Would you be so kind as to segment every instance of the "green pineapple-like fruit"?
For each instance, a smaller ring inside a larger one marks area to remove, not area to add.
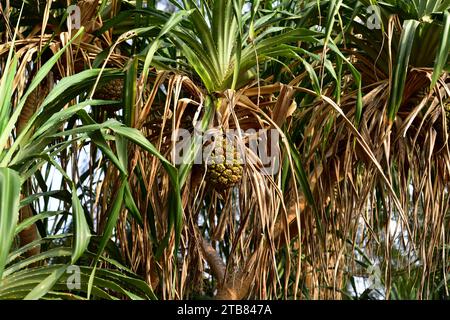
[[[118,100],[122,101],[123,97],[124,87],[124,79],[113,79],[100,86],[96,91],[94,95],[94,99],[107,100]],[[107,105],[106,108],[111,109],[117,109],[120,107],[117,105]]]
[[[221,191],[232,187],[239,183],[242,177],[243,170],[242,159],[236,147],[234,146],[232,141],[221,135],[217,135],[214,142],[211,146],[211,153],[207,161],[207,167],[205,180],[213,186],[216,190]]]

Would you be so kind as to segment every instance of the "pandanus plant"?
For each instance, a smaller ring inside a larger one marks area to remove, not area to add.
[[[22,17],[20,34],[21,40],[15,41],[15,49],[23,59],[19,69],[22,73],[15,78],[19,81],[18,88],[20,94],[29,87],[39,67],[50,59],[52,55],[57,54],[62,46],[66,45],[71,35],[75,34],[79,30],[73,25],[68,25],[66,21],[71,21],[68,17],[67,3],[63,1],[55,1],[47,2],[31,1],[24,6],[22,1],[12,1],[2,4],[2,18],[5,22],[0,29],[4,38],[8,35],[7,30]],[[105,40],[101,41],[92,35],[101,25],[95,15],[98,5],[98,1],[78,1],[77,5],[80,10],[80,24],[85,30],[82,36],[76,39],[78,50],[67,50],[65,55],[58,59],[46,77],[27,97],[17,121],[17,135],[21,134],[26,125],[55,83],[63,77],[80,72],[84,69],[83,62],[90,63],[89,59],[83,58],[101,51],[103,46],[108,46]],[[37,239],[37,228],[33,225],[20,233],[21,244],[25,245],[32,241]],[[21,211],[21,220],[30,216],[31,210],[29,206],[25,206]],[[102,106],[94,112],[100,114],[111,111],[111,106]],[[110,64],[120,64],[119,55],[114,54]],[[0,54],[6,55],[9,49],[8,45],[3,45]],[[35,248],[26,254],[32,255],[37,253],[40,248]],[[99,93],[95,96],[100,99],[104,98],[100,92],[105,89],[100,88]],[[33,59],[33,63],[29,63],[29,59]],[[100,118],[94,114],[95,119]],[[5,38],[5,43],[9,39]]]
[[[126,298],[131,299],[146,299],[155,297],[150,287],[123,264],[109,243],[113,228],[113,219],[101,230],[95,229],[88,206],[77,193],[84,189],[85,173],[78,177],[76,171],[72,177],[66,172],[68,160],[78,162],[77,149],[91,145],[102,151],[110,161],[116,164],[126,181],[127,172],[119,159],[121,151],[113,152],[110,145],[123,140],[134,141],[159,157],[177,181],[176,171],[138,131],[130,129],[115,121],[96,123],[86,110],[88,106],[92,109],[111,102],[103,100],[86,100],[87,95],[79,94],[91,90],[102,70],[92,69],[60,80],[51,91],[41,90],[50,72],[60,58],[83,33],[83,27],[41,67],[32,64],[25,50],[17,50],[16,41],[19,28],[17,23],[12,38],[0,47],[0,53],[6,48],[7,55],[1,55],[0,106],[0,163],[0,299],[36,299],[40,298],[69,299],[99,298],[106,299]],[[52,180],[51,170],[59,172],[62,177],[60,190],[49,189],[48,179]],[[41,236],[24,243],[22,234],[36,224]],[[37,69],[25,90],[21,91],[20,85],[28,75],[27,68]],[[120,75],[119,71],[103,71],[103,78],[107,81]],[[23,109],[32,102],[38,103],[31,113]],[[51,199],[57,199],[59,206],[58,210],[52,209]],[[30,213],[19,221],[19,212],[25,209]],[[116,204],[109,207],[112,217],[118,210]],[[43,95],[38,100],[35,93]]]
[[[445,271],[429,268],[433,265],[439,266],[445,237],[448,232],[444,223],[448,205],[449,157],[446,109],[450,95],[448,74],[450,42],[450,3],[446,1],[415,1],[362,1],[342,6],[339,10],[344,30],[349,30],[345,37],[335,34],[336,44],[351,57],[353,63],[360,72],[363,82],[362,90],[364,95],[360,120],[354,106],[357,99],[353,81],[348,72],[343,74],[343,83],[339,100],[344,116],[337,117],[332,106],[318,101],[305,110],[303,116],[313,120],[306,124],[304,132],[314,132],[313,144],[303,140],[298,143],[310,167],[321,168],[316,183],[315,197],[326,204],[327,217],[332,217],[336,230],[333,240],[336,244],[343,239],[351,239],[352,246],[365,248],[364,252],[370,256],[369,264],[380,260],[384,271],[385,296],[389,297],[391,285],[394,249],[403,251],[409,258],[400,262],[405,272],[418,260],[421,266],[420,285],[416,298],[424,298],[430,291],[429,275]],[[360,224],[354,222],[362,218],[366,227],[360,239],[357,235]],[[355,123],[358,131],[349,130],[349,121]],[[331,86],[327,90],[331,95],[338,88]],[[370,11],[366,8],[373,4],[378,9]],[[389,232],[395,223],[398,233]]]
[[[302,204],[298,191],[299,183],[308,191],[309,186],[302,172],[298,153],[293,154],[282,127],[295,110],[294,96],[299,84],[312,80],[314,90],[304,88],[304,93],[313,97],[320,95],[320,86],[314,68],[318,69],[323,61],[320,55],[308,52],[311,48],[323,46],[323,33],[293,24],[274,27],[275,22],[287,20],[298,21],[306,16],[293,16],[282,12],[266,15],[256,0],[244,11],[244,1],[209,1],[174,3],[179,9],[171,16],[146,8],[134,8],[122,14],[144,21],[146,17],[162,22],[156,38],[138,37],[136,44],[138,54],[128,70],[128,79],[136,79],[135,96],[130,113],[130,124],[143,132],[163,154],[175,164],[176,142],[173,138],[178,130],[187,129],[191,135],[184,161],[179,165],[182,213],[171,209],[166,176],[159,173],[158,164],[144,153],[135,152],[129,159],[133,174],[131,191],[144,221],[129,220],[125,212],[120,216],[118,227],[122,251],[137,271],[145,276],[156,292],[166,298],[191,297],[202,292],[209,296],[217,289],[216,298],[241,298],[252,296],[264,298],[290,294],[297,296],[301,272],[296,272],[295,286],[290,283],[290,272],[283,274],[285,284],[280,283],[275,255],[299,233],[299,215]],[[233,155],[236,147],[245,159],[244,164],[219,165],[205,161],[199,165],[193,161],[209,145],[195,135],[199,132],[204,133],[211,129],[218,129],[218,147],[212,151],[208,160],[217,160],[228,149]],[[258,138],[258,130],[267,133],[274,130],[280,137],[273,152],[282,170],[264,171],[264,159],[249,146]],[[260,73],[262,66],[283,65],[282,73],[288,73],[290,66],[282,63],[295,58],[294,66],[302,73],[287,84],[277,82],[277,77]],[[216,284],[216,288],[203,288],[205,260]],[[235,135],[232,141],[224,142],[226,129],[242,129],[244,133]],[[104,185],[103,193],[114,193],[117,185]],[[119,29],[124,20],[118,17],[110,23]],[[152,64],[156,69],[156,76],[152,73],[150,82],[148,78]],[[298,269],[301,265],[299,253],[295,258]],[[287,250],[286,260],[290,261],[294,256]],[[296,173],[292,179],[287,178],[288,171]],[[326,61],[326,68],[329,72],[333,67]],[[213,179],[222,179],[219,184]]]
[[[391,281],[395,273],[407,274],[414,264],[414,283],[421,284],[415,294],[421,298],[442,281],[434,281],[446,266],[448,189],[448,152],[445,110],[449,95],[448,80],[449,22],[448,1],[272,1],[171,1],[174,10],[163,12],[142,1],[75,1],[82,10],[84,33],[66,29],[66,1],[27,1],[24,20],[19,19],[21,2],[12,0],[2,7],[0,58],[0,197],[0,298],[184,298],[215,296],[219,298],[339,297],[349,279],[364,266],[374,269],[376,263],[382,263],[386,298],[393,286],[393,298],[401,296],[401,287],[409,288],[409,283]],[[268,153],[280,167],[267,167],[266,158],[252,146],[265,141],[273,147]],[[79,266],[81,286],[75,290],[68,289],[68,267]],[[54,189],[52,170],[62,175],[61,185]],[[50,87],[45,86],[50,69],[55,79]],[[229,129],[242,129],[236,135],[226,135]],[[204,138],[217,131],[214,142]],[[369,5],[378,5],[376,12],[367,10]],[[378,20],[380,29],[372,29]],[[21,35],[11,42],[15,32]]]

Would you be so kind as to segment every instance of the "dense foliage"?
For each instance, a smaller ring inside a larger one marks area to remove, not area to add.
[[[448,139],[450,116],[450,1],[414,0],[371,1],[367,0],[287,1],[202,0],[194,1],[56,0],[0,1],[0,299],[350,299],[448,299],[450,157]],[[253,146],[266,145],[268,153]],[[223,166],[219,159],[232,159]]]

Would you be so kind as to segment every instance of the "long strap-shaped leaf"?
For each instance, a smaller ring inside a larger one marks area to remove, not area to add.
[[[10,248],[11,247],[14,237],[15,230],[19,215],[20,187],[21,183],[19,175],[16,171],[8,168],[0,168],[0,278],[1,280]]]
[[[82,27],[73,38],[59,51],[40,68],[23,97],[21,99],[9,120],[6,125],[4,130],[0,134],[0,152],[4,150],[11,132],[18,119],[23,108],[27,98],[47,75],[51,69],[66,49],[72,42],[75,39],[85,31]]]
[[[75,221],[74,247],[72,254],[72,264],[75,264],[87,248],[91,235],[88,224],[86,219],[83,208],[79,199],[77,195],[77,191],[74,184],[72,190],[72,203],[73,217]]]
[[[398,110],[402,102],[406,78],[408,70],[408,66],[416,29],[419,24],[419,22],[415,20],[406,20],[404,23],[399,46],[399,53],[396,61],[394,73],[392,77],[392,85],[390,93],[390,99],[388,111],[389,120],[393,121]]]
[[[72,204],[73,216],[75,224],[74,245],[72,255],[71,263],[73,266],[86,250],[91,236],[88,224],[87,223],[81,203],[77,195],[77,191],[74,184],[72,187]],[[47,277],[30,291],[24,299],[27,300],[36,300],[42,297],[49,292],[52,288],[66,271],[70,264],[67,264],[55,270]]]
[[[11,105],[11,99],[13,92],[12,87],[17,65],[18,61],[16,56],[13,57],[14,49],[14,45],[17,35],[19,29],[19,25],[24,7],[24,3],[23,2],[20,12],[15,31],[12,39],[7,58],[6,63],[3,68],[3,73],[0,79],[0,133],[2,133],[7,123],[10,111]]]
[[[178,25],[179,22],[185,17],[190,15],[194,10],[188,11],[183,10],[173,14],[162,28],[159,34],[149,47],[144,63],[143,74],[142,78],[144,83],[146,83],[150,65],[152,60],[155,53],[159,47],[160,43],[160,39],[173,28]]]
[[[444,26],[442,35],[442,39],[436,58],[432,79],[431,88],[433,88],[437,82],[446,63],[449,55],[450,47],[450,15],[449,11],[445,11],[444,18]]]
[[[113,230],[117,223],[122,207],[124,197],[124,193],[127,182],[126,177],[122,175],[122,179],[120,187],[116,194],[111,210],[108,215],[108,217],[105,229],[101,238],[99,247],[98,247],[96,256],[93,263],[94,267],[91,273],[89,280],[87,296],[88,300],[90,297],[92,288],[95,274],[97,267],[97,263],[106,246],[107,243],[113,234]]]

